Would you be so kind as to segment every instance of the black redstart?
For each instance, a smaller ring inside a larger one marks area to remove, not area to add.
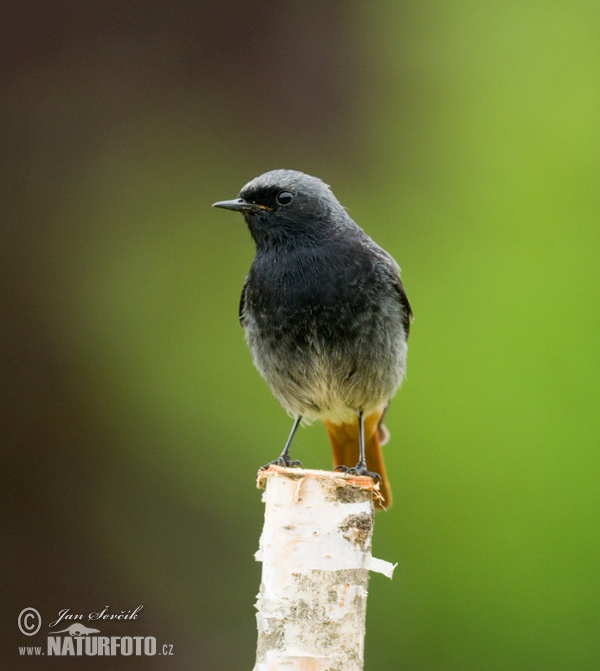
[[[257,247],[256,255],[242,290],[239,315],[255,365],[281,404],[296,419],[283,451],[274,463],[286,466],[301,464],[290,459],[289,448],[300,421],[322,420],[327,427],[336,467],[349,473],[380,478],[385,509],[391,505],[391,494],[380,447],[389,436],[382,421],[390,401],[405,376],[408,334],[413,313],[400,278],[400,270],[395,260],[355,224],[322,180],[293,170],[276,170],[263,174],[245,185],[236,200],[217,202],[214,206],[242,213]]]

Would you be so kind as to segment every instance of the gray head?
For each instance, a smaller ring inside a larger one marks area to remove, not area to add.
[[[272,241],[279,241],[302,236],[307,236],[318,239],[334,228],[353,224],[344,209],[326,184],[321,180],[298,171],[280,169],[268,172],[254,179],[244,186],[235,200],[217,202],[212,206],[242,212],[253,238],[258,245]]]

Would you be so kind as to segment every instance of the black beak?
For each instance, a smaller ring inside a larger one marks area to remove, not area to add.
[[[247,202],[242,198],[238,198],[238,199],[222,201],[214,203],[212,206],[229,210],[243,212],[257,211],[261,209],[266,209],[261,206],[256,204]]]

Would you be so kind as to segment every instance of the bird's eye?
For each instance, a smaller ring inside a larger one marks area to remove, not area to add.
[[[284,206],[290,204],[294,197],[292,193],[288,191],[282,191],[276,196],[276,201],[279,205]]]

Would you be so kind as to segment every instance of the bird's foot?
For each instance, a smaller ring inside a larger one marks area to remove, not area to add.
[[[382,480],[381,475],[375,472],[369,471],[367,470],[366,463],[360,462],[354,467],[349,467],[342,465],[335,467],[334,471],[339,471],[347,475],[358,476],[365,476],[371,478],[377,482]]]
[[[293,460],[286,456],[281,455],[278,459],[268,463],[260,468],[260,470],[267,470],[271,466],[278,466],[286,468],[303,468],[302,463],[298,460]]]

